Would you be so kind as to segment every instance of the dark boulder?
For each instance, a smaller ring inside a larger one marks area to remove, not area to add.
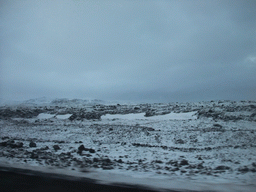
[[[95,150],[93,149],[89,149],[90,154],[91,153],[95,153]]]
[[[222,166],[218,166],[214,169],[217,170],[227,170],[232,169],[230,167],[221,165]]]
[[[1,141],[0,146],[5,147],[7,146],[7,142],[2,142]]]
[[[182,161],[181,159],[180,166],[189,165],[188,161],[184,159]]]
[[[175,144],[185,144],[185,141],[181,139],[177,139],[176,141],[175,139]]]
[[[37,146],[35,142],[31,141],[29,145],[29,147],[36,147]]]
[[[60,149],[59,145],[54,145],[53,148],[55,151],[59,150]]]

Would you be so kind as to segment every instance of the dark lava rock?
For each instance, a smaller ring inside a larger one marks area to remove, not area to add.
[[[197,165],[197,169],[203,169],[204,168],[203,163],[201,163]]]
[[[247,166],[243,166],[243,167],[238,168],[238,172],[239,171],[243,173],[249,172],[250,171],[248,167]]]
[[[188,161],[184,159],[182,160],[181,160],[180,164],[181,166],[188,165],[189,165]]]
[[[111,166],[102,165],[101,168],[104,170],[108,170],[115,169]]]
[[[60,149],[59,145],[54,145],[53,148],[55,151],[59,150]]]
[[[6,146],[8,146],[12,147],[15,143],[15,141],[13,140],[8,140],[6,144]]]
[[[41,150],[48,150],[50,148],[47,146],[43,147],[42,146]]]
[[[6,147],[7,146],[7,142],[2,142],[1,141],[0,146]]]
[[[95,150],[93,149],[89,149],[90,154],[91,153],[95,153]]]
[[[53,141],[56,143],[60,143],[58,144],[65,143],[65,141],[64,141]]]
[[[84,145],[80,145],[78,148],[78,152],[76,153],[81,154],[83,150],[84,151],[89,151],[91,153],[95,153],[95,150],[93,149],[85,148]]]
[[[78,151],[82,151],[87,149],[83,146],[85,145],[81,145],[78,147]]]
[[[30,158],[33,159],[37,159],[38,158],[38,154],[37,154],[33,152],[32,151]]]
[[[29,145],[29,147],[36,147],[36,143],[32,141],[31,141]]]
[[[147,111],[146,112],[144,116],[147,117],[154,116],[156,114],[155,111],[149,110]]]
[[[178,167],[176,166],[178,166],[178,162],[173,160],[171,160],[165,164],[170,164],[170,165]]]
[[[93,162],[99,162],[99,159],[97,158],[93,158]]]
[[[254,167],[256,167],[256,162],[253,162],[252,165]]]
[[[98,121],[101,117],[101,114],[100,113],[92,112],[78,112],[76,113],[75,113],[69,117],[70,122],[71,121],[76,120],[81,120],[85,119],[89,120],[98,119]]]
[[[108,158],[106,159],[102,159],[102,164],[105,165],[111,165],[112,164],[110,159]]]
[[[161,164],[164,163],[160,160],[157,160],[153,161],[153,162]]]
[[[75,120],[77,117],[77,115],[76,114],[72,114],[68,119],[71,121]]]
[[[147,131],[155,131],[155,129],[153,128],[147,128]]]
[[[175,144],[185,144],[184,140],[180,139],[177,139],[175,142]]]
[[[222,125],[218,124],[213,124],[214,127],[217,127],[222,128]]]
[[[9,137],[7,136],[3,137],[2,136],[2,140],[9,139]]]
[[[174,168],[170,170],[174,172],[179,170],[179,168],[177,167]]]
[[[122,159],[120,159],[116,161],[119,163],[123,163]]]
[[[230,167],[221,165],[222,166],[218,166],[214,169],[217,170],[227,170],[232,169]]]
[[[21,142],[19,142],[15,144],[15,148],[22,148],[23,147],[23,143]]]

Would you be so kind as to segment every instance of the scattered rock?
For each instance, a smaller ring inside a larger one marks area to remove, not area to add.
[[[213,124],[214,127],[217,127],[222,128],[222,125],[218,124]]]
[[[197,169],[203,169],[204,168],[203,163],[201,163],[197,165]]]
[[[238,168],[238,172],[239,171],[243,173],[249,172],[250,171],[248,167],[247,166],[243,166],[243,167]]]
[[[116,161],[119,163],[123,163],[122,159],[120,159]]]
[[[78,147],[78,151],[81,152],[84,150],[85,150],[87,149],[83,146],[85,145],[81,145]]]
[[[155,129],[150,127],[146,129],[148,130],[146,131],[155,131]]]
[[[169,165],[176,166],[177,168],[178,164],[178,161],[171,160],[165,164],[171,164]]]
[[[81,154],[83,150],[84,151],[89,151],[91,153],[95,153],[95,150],[91,148],[89,149],[90,148],[85,148],[84,145],[80,145],[78,148],[78,152],[76,153]]]
[[[126,142],[122,142],[121,144],[122,146],[126,145]]]
[[[38,158],[38,154],[37,154],[33,152],[32,151],[30,158],[33,159],[37,159]]]
[[[174,172],[179,170],[181,170],[177,167],[174,168],[170,170]]]
[[[89,149],[90,154],[91,153],[95,153],[95,150],[93,149]]]
[[[9,137],[7,136],[3,137],[2,136],[2,140],[9,139]]]
[[[176,141],[175,139],[175,144],[185,144],[185,141],[181,139],[177,139]]]
[[[0,146],[6,147],[7,146],[7,142],[2,142],[1,141]]]
[[[81,112],[77,112],[71,115],[69,118],[70,121],[77,120],[83,120],[85,119],[90,120],[101,119],[101,115],[100,113],[92,112],[85,112],[81,111],[83,112],[79,111]]]
[[[37,146],[35,142],[31,141],[29,145],[29,147],[36,147]]]
[[[188,161],[184,159],[182,160],[181,160],[180,164],[181,166],[188,165],[189,165]]]
[[[230,170],[231,168],[230,167],[221,165],[222,166],[218,166],[214,169],[217,170]]]
[[[50,148],[47,146],[43,147],[42,146],[41,150],[48,150]]]
[[[110,159],[108,158],[106,159],[102,159],[102,164],[105,165],[111,165],[112,164]]]
[[[23,143],[21,142],[17,142],[16,147],[17,148],[22,148],[23,147]]]
[[[53,145],[53,149],[56,151],[60,149],[59,145]]]
[[[160,160],[156,160],[154,161],[151,162],[162,164],[163,162]]]
[[[100,167],[104,170],[110,170],[115,168],[111,166],[110,166],[103,165]]]
[[[156,115],[155,111],[149,110],[147,111],[146,112],[144,116],[147,117],[148,117]]]

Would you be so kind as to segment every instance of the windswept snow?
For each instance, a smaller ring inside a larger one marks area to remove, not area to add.
[[[51,114],[44,113],[40,113],[37,117],[37,119],[46,119],[55,118],[65,120],[63,119],[68,119],[72,114],[59,115]]]
[[[47,119],[52,118],[56,115],[51,114],[41,113],[36,117],[39,119]]]
[[[66,114],[64,115],[57,115],[56,118],[59,119],[64,119],[62,120],[67,119],[73,114]]]
[[[102,182],[130,183],[147,185],[158,188],[204,191],[245,191],[252,192],[256,190],[256,102],[243,101],[239,102],[221,101],[212,102],[159,104],[121,105],[99,105],[83,107],[69,107],[49,106],[45,107],[21,106],[4,107],[0,108],[0,164],[7,164],[6,166],[37,167],[41,169],[51,171],[62,170],[63,174],[92,178],[96,178]],[[145,117],[146,112],[152,116]]]

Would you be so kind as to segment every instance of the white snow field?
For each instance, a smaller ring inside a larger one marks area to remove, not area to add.
[[[138,184],[160,190],[170,189],[180,191],[190,190],[199,191],[246,191],[251,192],[256,191],[256,103],[252,101],[235,102],[231,101],[214,101],[210,102],[126,105],[83,105],[74,107],[65,103],[65,106],[57,105],[40,106],[36,105],[2,106],[0,120],[0,167],[18,167],[81,177],[92,178],[104,183],[115,183]]]

